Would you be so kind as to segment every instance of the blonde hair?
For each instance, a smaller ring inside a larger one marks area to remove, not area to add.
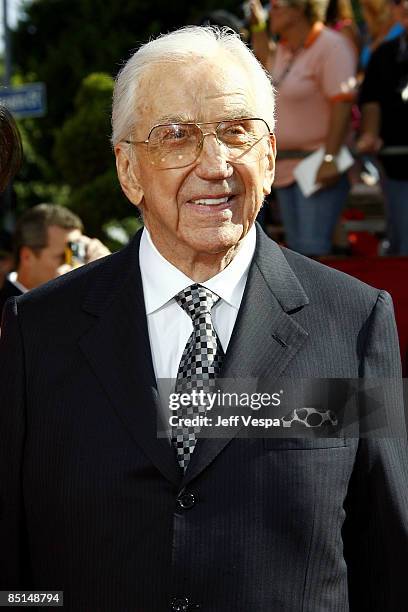
[[[328,3],[328,0],[292,0],[290,4],[295,7],[301,8],[303,11],[306,18],[311,25],[318,21],[324,21],[325,19],[326,11]]]

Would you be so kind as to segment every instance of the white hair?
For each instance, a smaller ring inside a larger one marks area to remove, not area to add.
[[[158,37],[141,46],[124,65],[117,76],[113,96],[112,121],[112,146],[123,140],[128,139],[134,130],[139,96],[143,95],[139,88],[140,80],[144,71],[154,65],[159,65],[165,62],[190,62],[197,58],[214,58],[223,53],[245,69],[254,89],[258,115],[266,121],[273,132],[274,125],[275,95],[271,80],[269,76],[250,50],[242,41],[239,36],[229,28],[188,26]]]

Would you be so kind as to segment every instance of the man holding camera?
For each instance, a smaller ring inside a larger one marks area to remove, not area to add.
[[[92,239],[82,234],[83,224],[79,217],[65,207],[51,204],[40,204],[30,209],[23,214],[17,224],[14,236],[15,271],[10,274],[0,292],[0,314],[7,299],[24,293],[74,268],[109,254],[109,250],[97,239]]]

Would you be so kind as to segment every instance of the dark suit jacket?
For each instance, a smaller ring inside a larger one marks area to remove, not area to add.
[[[3,285],[0,290],[0,323],[1,321],[1,315],[5,302],[11,297],[19,296],[22,292],[12,283],[7,279],[6,279]]]
[[[66,612],[163,612],[171,610],[213,612],[400,612],[408,610],[407,562],[408,502],[406,441],[333,438],[242,439],[238,437],[199,440],[185,476],[181,478],[172,448],[166,440],[156,438],[156,393],[138,259],[139,235],[125,250],[91,264],[17,299],[6,308],[0,351],[0,387],[2,395],[0,417],[0,588],[64,589]],[[389,296],[343,274],[277,246],[258,229],[258,241],[243,300],[224,363],[224,377],[262,376],[274,383],[281,377],[398,377],[400,373],[395,325]]]

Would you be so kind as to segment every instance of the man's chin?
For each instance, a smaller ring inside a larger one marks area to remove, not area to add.
[[[231,225],[212,228],[201,228],[189,241],[194,250],[200,253],[216,254],[220,253],[224,253],[236,246],[242,237],[243,228],[242,225]]]

